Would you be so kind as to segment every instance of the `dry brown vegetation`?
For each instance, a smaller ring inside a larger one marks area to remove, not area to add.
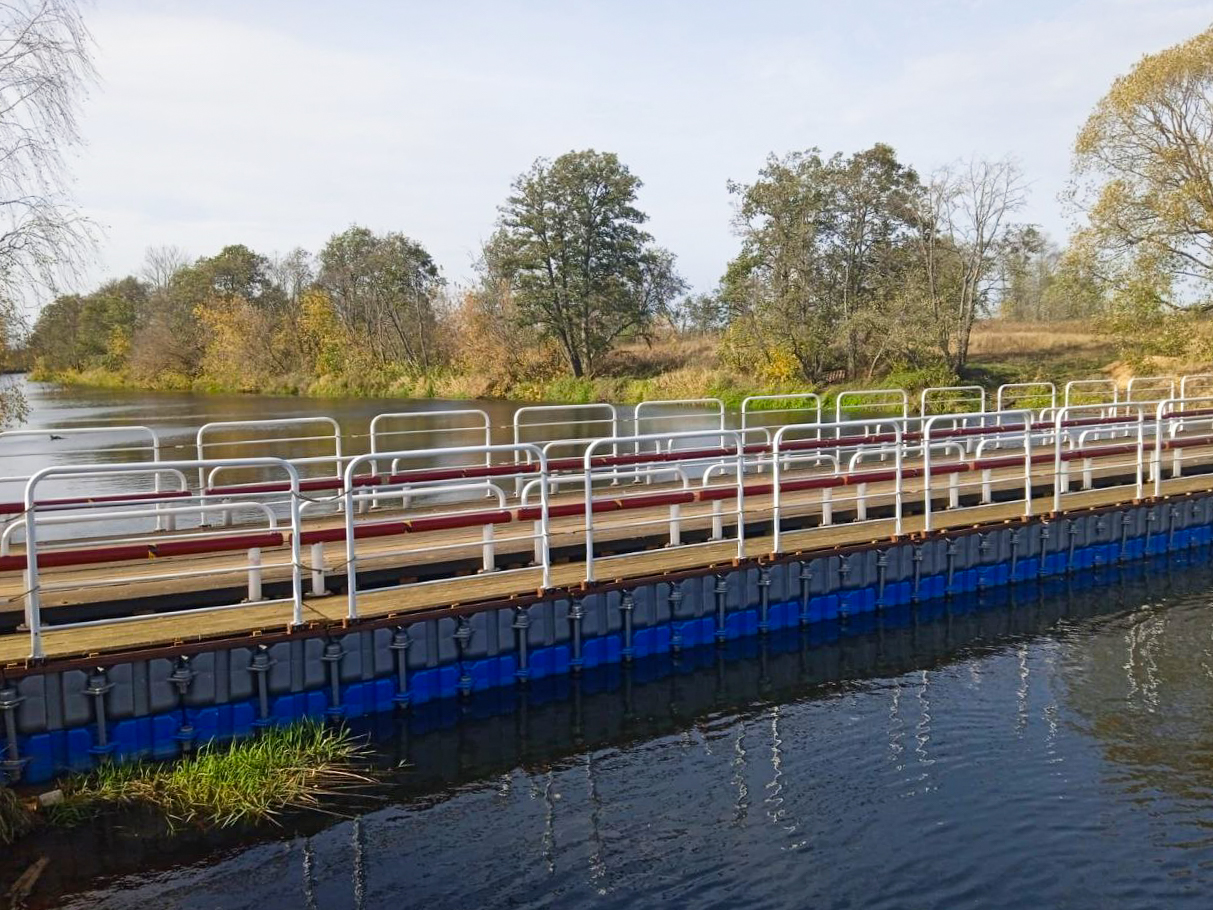
[[[1065,352],[1092,354],[1113,353],[1113,340],[1095,330],[1090,320],[1072,320],[1052,322],[1020,322],[994,319],[975,324],[970,347],[971,354],[980,358],[1003,355],[1032,355]]]

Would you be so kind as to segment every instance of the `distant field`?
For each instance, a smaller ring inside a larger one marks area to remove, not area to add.
[[[1068,379],[1102,375],[1116,359],[1116,350],[1110,339],[1095,332],[1088,322],[1079,320],[1048,323],[987,320],[976,325],[971,340],[971,378],[982,381],[999,382],[1039,379]],[[688,368],[713,370],[721,368],[717,350],[719,339],[711,335],[690,337],[659,337],[650,343],[633,342],[622,345],[610,359],[603,372],[607,376],[649,378]]]
[[[988,320],[976,325],[971,340],[968,378],[990,385],[1006,382],[1041,380],[1061,381],[1107,376],[1117,359],[1117,352],[1112,339],[1095,332],[1089,322],[1080,320],[1045,323]]]
[[[1089,322],[1078,320],[1043,323],[991,320],[978,323],[972,335],[970,351],[973,356],[984,357],[1076,353],[1113,356],[1114,352],[1110,341],[1092,330]]]

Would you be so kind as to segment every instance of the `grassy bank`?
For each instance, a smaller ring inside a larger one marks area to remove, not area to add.
[[[577,378],[562,374],[508,378],[446,368],[419,375],[394,371],[390,368],[353,370],[316,377],[279,376],[237,386],[218,377],[193,378],[165,372],[151,380],[104,369],[31,373],[33,379],[80,386],[213,393],[256,393],[318,397],[375,397],[459,399],[494,398],[523,401],[578,403],[604,401],[626,404],[651,399],[718,398],[735,408],[748,395],[814,391],[829,399],[839,390],[880,385],[916,390],[928,386],[973,381],[994,389],[1000,383],[1099,377],[1115,370],[1115,351],[1110,341],[1094,332],[1084,323],[1013,323],[990,321],[976,326],[971,342],[971,364],[962,378],[941,367],[898,371],[864,378],[841,385],[815,388],[801,381],[770,382],[726,368],[717,354],[717,339],[710,337],[675,337],[649,343],[635,342],[618,348],[595,378]]]
[[[207,744],[188,756],[169,762],[105,763],[89,774],[65,778],[58,783],[62,799],[42,809],[36,801],[24,802],[10,788],[0,787],[0,843],[8,843],[39,825],[73,825],[96,816],[122,810],[145,810],[161,815],[170,827],[185,825],[221,827],[247,823],[272,822],[285,812],[319,809],[325,799],[372,781],[358,768],[363,749],[345,728],[333,728],[313,720],[288,726],[267,728],[258,737],[225,745]]]

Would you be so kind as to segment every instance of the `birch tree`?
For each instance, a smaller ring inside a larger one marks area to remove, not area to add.
[[[54,289],[77,269],[92,240],[89,226],[77,211],[69,189],[65,152],[81,143],[78,119],[80,105],[94,77],[89,36],[74,0],[8,0],[0,5],[0,368],[4,367],[28,306]],[[23,419],[27,410],[18,385],[0,378],[0,427]]]
[[[916,245],[940,355],[957,374],[968,363],[969,343],[974,323],[991,303],[992,293],[1001,276],[998,254],[1015,215],[1026,202],[1026,187],[1018,164],[1008,159],[992,161],[976,158],[941,168],[931,178],[918,198],[914,216]]]

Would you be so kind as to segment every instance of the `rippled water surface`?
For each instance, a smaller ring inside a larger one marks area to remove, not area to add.
[[[496,717],[473,716],[426,734],[387,720],[375,732],[385,763],[407,760],[374,807],[351,820],[314,822],[263,841],[214,849],[169,842],[168,853],[122,829],[92,833],[72,874],[52,873],[44,886],[69,893],[55,906],[104,908],[649,906],[844,907],[1208,907],[1213,875],[1213,653],[1210,646],[1212,572],[1196,564],[1083,591],[1017,597],[1013,605],[969,604],[922,614],[906,627],[824,641],[797,634],[729,651],[695,652],[676,665],[629,671],[531,699]]]

